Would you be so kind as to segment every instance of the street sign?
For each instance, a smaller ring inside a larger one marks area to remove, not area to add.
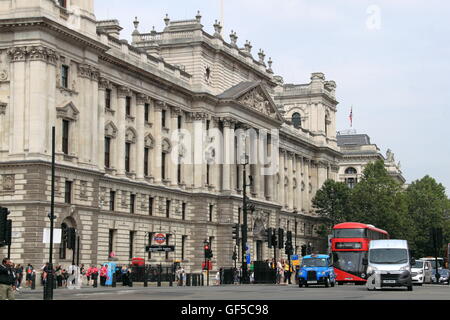
[[[163,245],[166,241],[166,235],[161,233],[159,233],[155,235],[153,239],[155,243],[159,245]]]
[[[53,243],[56,244],[61,244],[62,230],[62,229],[53,228]],[[43,233],[43,243],[45,244],[49,244],[50,242],[50,228],[44,228]]]
[[[250,265],[251,261],[251,256],[252,255],[248,254],[246,256],[246,261],[247,265]]]
[[[146,246],[146,252],[174,252],[175,250],[175,246],[171,246],[157,245],[153,245],[149,246]]]

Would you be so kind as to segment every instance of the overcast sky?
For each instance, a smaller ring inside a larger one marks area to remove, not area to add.
[[[236,31],[240,48],[248,40],[252,42],[254,58],[261,47],[266,52],[266,59],[272,56],[274,73],[283,76],[286,83],[309,83],[311,72],[324,72],[327,80],[335,80],[337,84],[338,111],[337,122],[338,130],[350,129],[349,114],[353,105],[353,127],[359,133],[367,133],[384,154],[389,147],[394,153],[396,161],[400,161],[403,173],[409,183],[428,174],[446,186],[450,196],[450,79],[450,25],[449,21],[450,1],[432,0],[344,0],[338,1],[316,0],[224,0],[224,25],[223,36],[229,43],[230,30]],[[193,19],[199,9],[205,30],[212,34],[214,21],[221,18],[221,0],[95,0],[96,19],[118,19],[123,29],[121,37],[131,41],[134,16],[140,21],[139,32],[149,32],[154,25],[157,31],[162,31],[164,24],[163,19],[167,12],[172,20]]]

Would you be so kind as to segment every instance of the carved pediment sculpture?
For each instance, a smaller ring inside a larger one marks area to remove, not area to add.
[[[270,103],[269,101],[265,96],[261,89],[257,87],[244,95],[240,98],[239,98],[238,102],[246,106],[254,109],[269,116],[272,116],[273,112],[272,113]]]

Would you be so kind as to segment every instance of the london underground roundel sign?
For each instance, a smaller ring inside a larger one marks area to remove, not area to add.
[[[163,234],[159,233],[154,236],[154,240],[157,244],[161,244],[160,245],[165,243],[166,241],[166,236]]]

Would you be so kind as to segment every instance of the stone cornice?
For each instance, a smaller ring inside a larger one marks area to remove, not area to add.
[[[78,67],[78,76],[82,78],[85,78],[90,79],[94,81],[98,81],[100,76],[100,72],[98,68],[88,64],[79,64]]]
[[[4,29],[9,30],[16,30],[20,28],[28,29],[33,28],[35,29],[38,28],[45,30],[49,30],[58,34],[66,40],[70,39],[76,42],[89,47],[99,52],[106,52],[110,47],[93,38],[86,36],[79,32],[68,28],[46,17],[29,17],[27,18],[22,18],[2,19],[0,22],[0,30]]]

